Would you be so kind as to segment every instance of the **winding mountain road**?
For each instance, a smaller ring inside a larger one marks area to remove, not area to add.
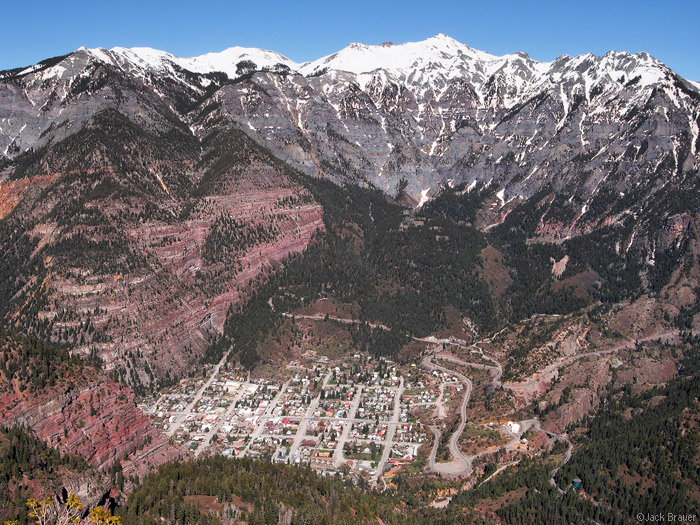
[[[539,381],[544,377],[557,371],[561,368],[571,364],[581,359],[594,356],[600,356],[634,348],[637,343],[658,340],[668,340],[678,336],[679,332],[677,329],[659,334],[656,334],[643,338],[636,339],[635,341],[629,341],[606,349],[574,355],[551,364],[538,373],[533,377],[522,383],[502,383],[503,388],[516,391],[526,389]]]
[[[471,474],[473,461],[478,458],[492,454],[504,447],[508,452],[518,446],[522,434],[533,427],[551,438],[566,441],[568,447],[564,462],[552,471],[550,481],[551,485],[556,487],[555,478],[556,474],[561,467],[569,461],[573,450],[573,446],[568,437],[545,430],[541,427],[540,421],[532,419],[520,421],[521,431],[503,447],[483,451],[473,455],[464,455],[459,446],[459,439],[466,426],[467,420],[466,409],[470,398],[472,387],[472,382],[461,373],[433,363],[432,358],[442,359],[463,366],[467,366],[496,371],[496,377],[500,378],[502,371],[500,367],[462,361],[454,356],[442,354],[425,356],[420,365],[429,370],[437,370],[457,376],[467,387],[464,398],[460,407],[460,424],[450,438],[449,445],[450,453],[453,459],[447,463],[436,463],[436,456],[441,437],[441,431],[435,426],[429,427],[434,436],[435,441],[428,459],[428,466],[430,470],[439,474],[450,477],[459,477]],[[492,477],[504,469],[500,469],[490,476]]]
[[[573,445],[567,435],[559,434],[543,429],[539,420],[532,419],[521,421],[522,433],[523,433],[533,427],[539,431],[544,433],[550,438],[566,442],[568,446],[564,461],[553,470],[550,477],[550,484],[558,490],[562,494],[565,492],[556,486],[555,477],[558,471],[570,460],[573,450]]]
[[[448,445],[453,461],[446,463],[435,463],[437,451],[441,437],[440,431],[434,426],[429,427],[435,438],[435,442],[428,461],[430,469],[437,473],[449,476],[459,476],[467,474],[471,472],[471,459],[467,456],[463,454],[459,446],[459,439],[465,428],[467,423],[467,407],[471,395],[472,387],[472,382],[467,377],[460,373],[433,363],[430,356],[425,356],[420,365],[429,370],[438,370],[458,377],[465,386],[465,394],[460,407],[460,422],[458,427],[450,438]]]

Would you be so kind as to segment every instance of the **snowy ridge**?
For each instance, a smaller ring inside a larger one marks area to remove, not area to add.
[[[396,83],[408,86],[420,86],[440,91],[451,79],[462,78],[470,82],[483,97],[483,87],[493,75],[505,74],[520,89],[524,83],[536,76],[545,74],[548,64],[535,61],[523,53],[497,56],[471,48],[441,33],[426,40],[395,45],[389,43],[378,45],[369,45],[354,43],[336,53],[302,65],[299,70],[304,76],[345,72],[356,76],[358,83],[363,89],[378,77],[383,84]]]
[[[442,34],[420,42],[374,45],[352,44],[334,54],[301,65],[274,51],[237,47],[186,59],[151,48],[80,49],[57,62],[8,72],[12,84],[0,79],[0,157],[13,159],[28,149],[60,140],[82,128],[95,112],[113,105],[139,125],[160,133],[178,118],[200,139],[211,125],[233,126],[265,144],[273,153],[308,174],[338,179],[366,180],[391,193],[402,179],[408,181],[407,193],[423,203],[448,180],[455,184],[493,181],[501,191],[497,203],[504,207],[515,196],[530,197],[545,183],[554,183],[558,189],[574,185],[583,205],[603,189],[616,194],[629,190],[638,175],[663,170],[692,170],[698,165],[700,141],[698,82],[681,81],[667,66],[645,53],[608,52],[602,57],[590,53],[574,57],[563,55],[550,62],[539,62],[522,53],[497,56],[470,48]]]
[[[476,62],[492,62],[502,59],[491,54],[473,49],[445,35],[440,34],[421,42],[411,42],[398,45],[391,44],[369,45],[354,43],[336,53],[305,64],[301,67],[300,72],[305,75],[315,74],[324,69],[347,71],[357,74],[368,73],[381,69],[391,71],[400,71],[406,74],[413,70],[433,64],[449,70],[459,60],[470,60]]]
[[[282,64],[293,70],[298,70],[298,65],[280,53],[254,48],[236,47],[232,47],[218,53],[210,53],[196,57],[185,59],[179,59],[179,64],[184,68],[198,73],[225,72],[231,79],[239,76],[236,70],[236,66],[239,62],[247,60],[254,62],[258,69],[274,67],[278,64]]]
[[[101,48],[89,49],[81,48],[103,62],[128,68],[135,67],[156,73],[173,71],[172,64],[196,73],[224,72],[232,79],[241,75],[236,66],[241,61],[252,61],[258,70],[282,64],[291,70],[307,77],[334,73],[350,73],[363,89],[377,76],[384,83],[393,82],[407,85],[440,88],[451,79],[462,78],[472,84],[481,96],[485,96],[486,84],[496,78],[502,78],[520,94],[535,93],[549,82],[557,82],[586,79],[582,86],[587,93],[592,85],[602,80],[613,81],[637,79],[643,88],[663,80],[667,67],[645,53],[634,54],[612,51],[600,58],[590,54],[575,57],[561,56],[551,62],[539,62],[522,53],[497,56],[471,48],[443,34],[438,34],[423,41],[398,44],[369,45],[354,43],[335,53],[310,62],[297,63],[277,52],[254,48],[232,47],[220,52],[209,53],[196,57],[180,58],[166,52],[146,47],[127,48],[117,47],[108,50]],[[690,82],[700,89],[700,84]]]
[[[226,73],[232,79],[241,75],[237,70],[237,64],[243,61],[251,61],[255,64],[257,69],[270,68],[277,65],[282,64],[296,71],[299,65],[279,53],[255,48],[231,47],[221,52],[209,53],[197,57],[185,58],[180,58],[166,52],[146,47],[125,48],[121,47],[116,47],[109,50],[101,48],[88,49],[80,48],[106,63],[123,67],[135,66],[143,70],[160,74],[174,71],[173,64],[196,73],[204,74],[218,72]]]

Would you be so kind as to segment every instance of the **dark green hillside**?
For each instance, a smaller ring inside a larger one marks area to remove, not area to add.
[[[409,336],[426,336],[446,326],[444,308],[450,306],[475,323],[481,333],[489,333],[509,322],[517,322],[538,313],[567,315],[596,301],[613,302],[638,296],[644,289],[640,274],[642,268],[636,253],[618,255],[615,247],[630,233],[629,226],[604,228],[559,244],[527,241],[533,235],[527,224],[535,224],[542,212],[536,204],[547,196],[546,192],[518,206],[503,224],[486,233],[471,226],[477,210],[491,194],[488,186],[464,193],[462,187],[446,188],[420,212],[414,215],[389,199],[379,190],[352,185],[338,186],[326,180],[308,178],[295,174],[323,206],[326,231],[317,235],[304,253],[290,258],[284,269],[261,279],[245,304],[230,313],[223,338],[209,349],[207,360],[218,360],[225,349],[233,345],[241,362],[252,367],[258,362],[258,347],[281,323],[280,312],[288,312],[324,296],[361,306],[359,320],[385,324],[394,334],[382,345],[371,344],[367,336],[359,341],[385,355],[396,355]],[[489,244],[503,253],[512,282],[502,297],[494,297],[479,272],[483,263],[480,253]],[[552,274],[552,264],[568,254],[570,262],[562,278],[571,280],[560,284]],[[593,287],[574,289],[582,274],[591,270],[598,280]],[[270,297],[275,308],[269,306]]]
[[[236,507],[244,513],[238,515],[250,525],[276,523],[285,515],[294,523],[319,524],[343,524],[376,523],[395,524],[428,523],[424,517],[397,503],[397,499],[388,494],[381,494],[346,483],[337,478],[323,478],[308,468],[301,468],[247,459],[230,459],[219,456],[190,462],[164,465],[131,494],[123,508],[118,513],[125,524],[144,525],[160,523],[203,525],[223,523],[221,519],[236,515]],[[219,512],[206,514],[195,504],[196,496],[215,496]]]
[[[233,343],[242,362],[248,366],[256,364],[258,346],[281,322],[280,312],[290,311],[323,296],[330,296],[347,303],[357,302],[361,308],[360,319],[380,323],[390,327],[393,334],[380,344],[371,342],[379,336],[362,335],[360,341],[384,355],[397,355],[407,335],[426,336],[446,325],[444,307],[452,306],[487,331],[498,327],[496,308],[485,283],[478,275],[477,268],[481,261],[480,250],[486,245],[483,234],[471,226],[460,225],[450,219],[436,217],[423,224],[408,224],[402,207],[389,201],[382,192],[353,185],[339,186],[327,181],[303,178],[304,182],[324,209],[324,220],[327,231],[318,235],[305,252],[290,259],[283,269],[258,286],[247,303],[232,313],[227,320],[224,338],[211,348],[208,358],[215,361],[229,345]],[[267,303],[271,296],[275,307],[274,312]]]

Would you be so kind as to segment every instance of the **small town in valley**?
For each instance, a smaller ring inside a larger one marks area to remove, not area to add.
[[[337,361],[309,350],[298,360],[290,362],[275,378],[251,377],[249,372],[224,360],[216,366],[210,365],[197,377],[188,378],[150,398],[142,400],[140,407],[171,440],[195,457],[216,454],[233,457],[246,457],[288,464],[306,464],[323,475],[360,476],[374,484],[385,482],[403,470],[412,473],[427,471],[451,478],[470,473],[474,459],[497,453],[527,452],[529,445],[524,435],[534,423],[493,420],[469,425],[467,434],[481,438],[470,446],[468,436],[461,436],[466,427],[466,411],[460,428],[453,428],[441,439],[448,413],[456,413],[470,401],[472,382],[460,373],[425,360],[420,364],[399,365],[389,360],[358,353]],[[446,438],[458,441],[460,445],[446,444]]]

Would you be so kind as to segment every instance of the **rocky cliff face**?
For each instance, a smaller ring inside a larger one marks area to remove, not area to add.
[[[170,446],[167,439],[135,405],[133,391],[124,386],[104,378],[96,378],[84,385],[73,384],[35,396],[5,393],[0,400],[2,423],[6,425],[18,425],[30,427],[39,438],[65,453],[74,453],[83,456],[93,466],[102,471],[121,461],[126,474],[143,474],[153,467],[181,456],[177,447]]]
[[[99,108],[117,105],[120,111],[149,130],[165,131],[184,120],[196,136],[206,134],[212,123],[228,122],[308,173],[366,180],[392,193],[403,176],[414,197],[449,181],[495,180],[505,190],[504,197],[531,196],[548,181],[579,196],[579,210],[591,195],[609,188],[625,192],[633,183],[663,171],[680,174],[697,169],[700,92],[696,84],[685,80],[650,55],[610,52],[603,56],[562,57],[545,64],[520,53],[498,57],[468,47],[442,34],[422,42],[376,46],[357,44],[310,63],[296,64],[278,54],[240,47],[187,60],[146,48],[83,49],[26,69],[2,73],[0,147],[7,158],[15,158],[24,151],[58,141],[82,128]]]
[[[133,390],[112,380],[92,365],[61,348],[53,346],[35,338],[19,336],[0,330],[0,354],[2,361],[0,368],[0,424],[5,428],[18,426],[26,428],[47,444],[58,449],[64,454],[77,454],[83,457],[95,468],[104,472],[119,463],[127,476],[143,474],[152,467],[180,456],[180,450],[170,445],[167,439],[137,407]],[[78,476],[72,481],[78,485],[91,478]]]
[[[343,179],[368,181],[393,194],[402,178],[407,180],[409,193],[419,199],[447,183],[495,180],[503,191],[502,199],[527,198],[549,183],[572,198],[571,210],[586,222],[598,219],[585,217],[593,200],[606,198],[606,209],[632,192],[638,198],[658,190],[661,183],[652,182],[697,171],[700,96],[698,88],[649,55],[611,52],[603,56],[560,57],[549,63],[540,63],[521,53],[499,57],[469,48],[441,34],[422,42],[379,46],[354,45],[311,63],[295,64],[279,54],[238,48],[193,59],[180,59],[163,52],[144,49],[82,50],[30,70],[4,74],[2,105],[6,108],[0,135],[0,148],[11,159],[27,149],[57,141],[85,125],[96,108],[116,100],[121,111],[150,129],[163,130],[173,126],[171,119],[185,120],[195,135],[205,135],[212,125],[225,123],[272,149],[280,157],[307,173]],[[636,187],[643,182],[645,195]]]
[[[4,291],[3,315],[12,327],[27,329],[55,342],[69,343],[84,355],[97,354],[118,377],[138,388],[179,376],[200,359],[211,338],[221,330],[228,308],[246,296],[248,283],[262,272],[282,262],[289,254],[303,250],[313,234],[322,225],[320,208],[303,188],[289,176],[287,168],[238,131],[212,125],[201,141],[161,102],[138,94],[139,86],[110,72],[100,94],[88,97],[81,109],[87,120],[70,120],[79,130],[61,141],[56,135],[36,150],[24,152],[4,173],[1,209],[5,215],[3,243],[15,258],[8,258],[4,271],[11,276]],[[92,103],[101,97],[97,110]]]
[[[495,58],[439,36],[425,42],[379,49],[371,46],[352,46],[333,56],[300,68],[302,74],[283,80],[259,73],[249,86],[241,82],[221,93],[225,111],[263,140],[277,139],[279,153],[299,166],[367,180],[392,193],[400,178],[406,178],[413,196],[430,195],[440,184],[495,180],[504,191],[503,200],[531,196],[548,183],[576,198],[577,212],[598,194],[614,190],[616,197],[647,177],[680,174],[696,169],[699,91],[660,63],[645,54],[610,53],[604,56],[561,57],[550,64],[539,63],[522,54]],[[287,145],[290,140],[300,145],[305,137],[311,144],[311,153],[303,154]],[[275,119],[273,127],[262,124],[268,114]],[[379,60],[366,66],[367,58],[378,55]]]

